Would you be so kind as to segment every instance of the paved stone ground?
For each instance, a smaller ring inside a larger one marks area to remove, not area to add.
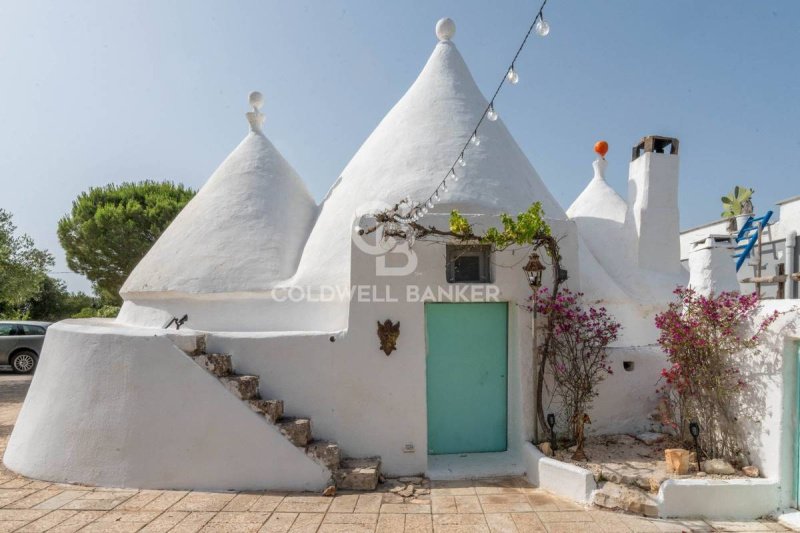
[[[419,532],[453,533],[490,532],[572,532],[785,531],[783,527],[768,521],[735,522],[651,520],[613,512],[587,509],[528,485],[522,478],[510,478],[461,482],[432,482],[431,494],[408,503],[392,493],[340,494],[331,499],[314,494],[267,492],[203,492],[108,489],[49,483],[24,478],[0,467],[0,532],[174,532],[288,532],[349,533],[372,532],[384,533]],[[30,381],[28,377],[0,374],[0,448],[4,449]]]

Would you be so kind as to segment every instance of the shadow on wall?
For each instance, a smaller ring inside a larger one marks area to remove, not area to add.
[[[746,452],[743,458],[747,463],[759,466],[767,478],[774,475],[768,461],[777,461],[780,450],[780,431],[782,427],[782,415],[784,409],[792,409],[792,405],[783,405],[783,388],[792,384],[784,381],[784,368],[787,363],[784,359],[786,343],[796,344],[789,336],[800,327],[800,319],[794,307],[791,316],[787,314],[765,333],[758,349],[747,351],[737,356],[742,380],[745,384],[732,411],[738,432],[725,435],[727,445],[744,447]],[[763,314],[759,313],[758,319],[763,318]]]

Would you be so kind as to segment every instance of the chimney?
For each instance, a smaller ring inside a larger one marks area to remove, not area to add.
[[[679,273],[681,269],[680,260],[678,193],[679,159],[678,155],[679,139],[652,135],[642,138],[640,142],[633,147],[632,160],[629,166],[628,195],[628,206],[631,212],[637,238],[637,255],[640,268],[667,273]]]

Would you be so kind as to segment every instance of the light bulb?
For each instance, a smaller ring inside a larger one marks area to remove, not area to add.
[[[448,188],[446,180],[442,182],[442,191],[444,192],[448,192]]]
[[[457,182],[459,180],[459,176],[454,172],[452,174],[452,178],[454,182]]]
[[[438,187],[434,194],[433,198],[435,202],[439,202],[440,198],[439,190]]]
[[[475,146],[479,146],[481,141],[480,142],[480,138],[477,135],[477,133],[473,133],[472,138],[471,136],[470,142]]]
[[[493,107],[493,103],[492,105],[491,103],[486,113],[486,118],[490,121],[496,121],[498,117],[498,116],[497,112],[496,112]]]
[[[512,66],[512,67],[510,67],[507,74],[507,78],[509,82],[513,85],[513,84],[517,84],[519,80],[519,76]]]
[[[421,211],[423,216],[428,213],[428,207],[426,206],[424,207],[423,207]]]
[[[460,156],[459,155],[458,163],[461,167],[465,167],[466,166],[466,162],[464,158],[464,154],[462,152]]]
[[[429,199],[426,204],[426,205],[428,209],[432,209],[434,207],[434,203],[432,199]]]
[[[541,16],[535,25],[535,29],[538,35],[542,37],[546,37],[550,32],[550,28],[549,23],[547,23]]]

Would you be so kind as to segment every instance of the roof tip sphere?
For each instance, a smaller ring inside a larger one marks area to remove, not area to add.
[[[455,33],[456,29],[455,24],[452,19],[446,17],[439,20],[436,25],[436,35],[440,41],[447,41],[451,40]]]
[[[256,110],[260,110],[263,104],[263,94],[257,91],[249,92],[248,100],[250,105]]]

